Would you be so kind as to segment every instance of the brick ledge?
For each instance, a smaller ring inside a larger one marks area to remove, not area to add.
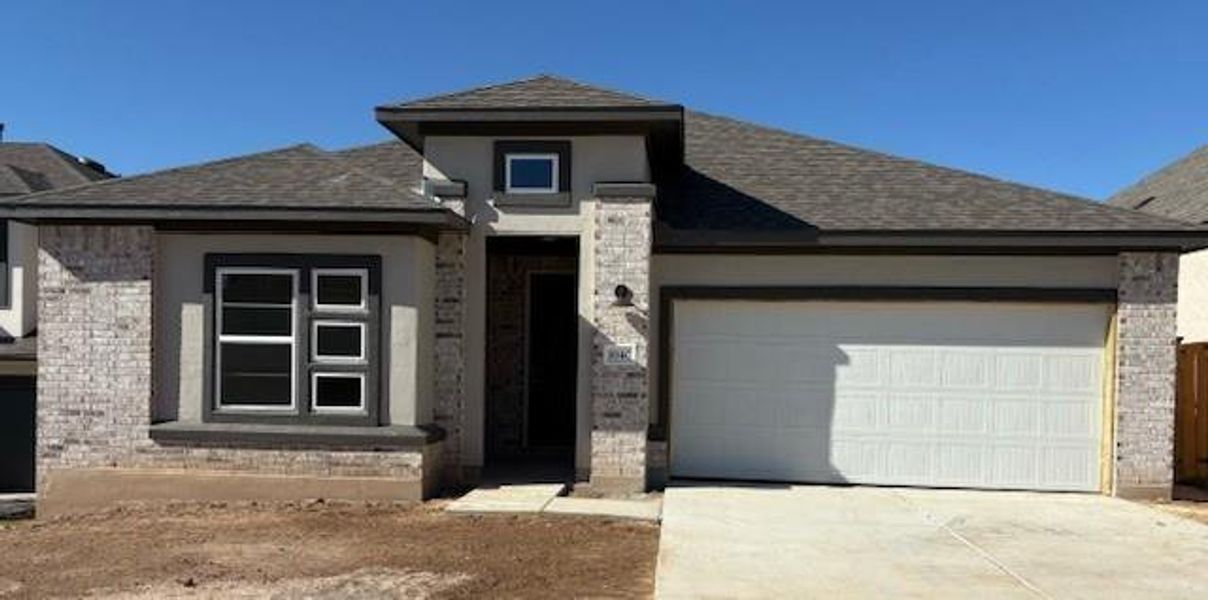
[[[352,448],[418,448],[444,440],[445,430],[433,425],[421,426],[382,426],[376,427],[223,423],[191,423],[170,421],[151,425],[149,432],[152,439],[162,444],[187,445],[193,443],[220,444],[246,444],[316,448],[329,447]]]

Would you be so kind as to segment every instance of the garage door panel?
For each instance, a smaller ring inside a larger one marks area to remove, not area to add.
[[[1103,348],[1107,322],[1106,306],[1034,306],[1017,304],[681,301],[676,304],[672,353],[671,444],[672,476],[1000,488],[1097,490]]]

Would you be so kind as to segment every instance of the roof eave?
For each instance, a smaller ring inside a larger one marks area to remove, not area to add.
[[[1005,230],[859,231],[822,231],[809,229],[773,231],[678,230],[668,227],[658,227],[655,236],[655,251],[661,253],[833,253],[856,252],[940,254],[971,253],[1048,253],[1113,254],[1124,251],[1169,251],[1186,252],[1208,248],[1208,230],[1012,231]]]
[[[678,139],[677,153],[682,155],[683,122],[685,110],[682,105],[658,105],[641,107],[481,108],[412,108],[389,106],[380,106],[375,109],[376,120],[418,152],[423,152],[425,136],[435,131],[461,134],[465,131],[478,131],[488,135],[499,134],[503,128],[514,128],[519,135],[562,135],[587,132],[595,128],[602,128],[612,132],[622,131],[628,128],[635,132],[672,128],[674,137]]]
[[[33,224],[92,223],[204,223],[221,224],[288,223],[341,225],[347,227],[361,225],[403,225],[429,227],[441,230],[464,230],[470,226],[467,220],[443,207],[406,209],[288,208],[260,208],[205,206],[174,207],[158,206],[74,205],[33,206],[9,204],[0,207],[0,217]]]

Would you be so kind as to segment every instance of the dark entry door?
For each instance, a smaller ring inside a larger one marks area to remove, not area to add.
[[[34,492],[35,452],[35,379],[31,377],[0,376],[0,493]]]
[[[576,276],[572,273],[532,273],[530,281],[528,332],[527,428],[527,447],[568,447],[573,445],[574,434],[577,358],[577,289]]]

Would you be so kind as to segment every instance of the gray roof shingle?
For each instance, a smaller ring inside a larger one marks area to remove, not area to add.
[[[661,227],[679,231],[774,232],[1024,232],[1047,233],[1142,232],[1197,232],[1204,231],[1185,223],[1063,194],[703,113],[684,113],[685,165],[668,180],[661,180],[656,209]],[[393,141],[331,152],[304,145],[137,176],[5,199],[4,204],[13,207],[219,208],[445,210],[421,195],[422,159],[408,144]],[[541,77],[416,101],[399,106],[425,108],[547,108],[667,105],[550,76]],[[20,178],[19,172],[0,173],[0,182]]]
[[[7,205],[48,207],[59,206],[99,207],[178,208],[367,209],[423,210],[440,208],[418,193],[419,167],[414,152],[402,144],[393,142],[338,152],[329,152],[307,144],[103,182],[17,197],[5,201]]]
[[[1112,205],[1139,210],[1143,212],[1196,223],[1208,223],[1208,144],[1116,193],[1106,201]]]
[[[678,106],[671,104],[581,83],[550,75],[540,75],[527,79],[385,105],[385,108],[416,110],[478,110],[529,109],[581,109],[650,108]]]
[[[26,142],[1,142],[0,147],[0,196],[23,194],[77,185],[112,178],[111,174],[99,168],[95,168],[70,155],[47,144]]]
[[[1181,223],[1101,204],[1078,197],[1022,185],[707,114],[689,112],[685,114],[686,162],[677,193],[664,195],[658,207],[660,222],[676,230],[790,230],[811,228],[829,231],[1006,231],[1065,232],[1171,230],[1192,229]]]

